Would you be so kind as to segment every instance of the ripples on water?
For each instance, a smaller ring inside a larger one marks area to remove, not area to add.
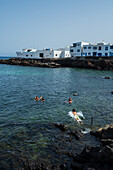
[[[6,124],[10,123],[35,122],[39,121],[42,122],[62,122],[68,124],[73,123],[71,119],[67,116],[68,112],[74,108],[78,111],[82,111],[86,118],[86,119],[92,116],[97,116],[96,119],[95,125],[103,125],[103,120],[106,124],[111,122],[113,106],[113,95],[110,93],[113,89],[113,72],[103,71],[88,70],[83,69],[63,68],[52,69],[50,68],[46,68],[26,67],[16,66],[0,65],[0,100],[1,102],[0,121]],[[43,104],[41,101],[37,102],[34,99],[36,95],[40,97],[41,96],[45,97],[45,101]],[[68,101],[69,96],[75,101],[70,105],[64,101]],[[87,126],[89,126],[89,120],[87,120],[83,123]],[[110,75],[111,79],[107,80],[103,78]],[[75,92],[79,94],[78,96],[71,95]]]
[[[94,116],[94,127],[99,127],[112,122],[113,116],[113,96],[110,91],[113,91],[113,72],[109,71],[100,71],[84,69],[66,68],[48,68],[28,67],[16,66],[4,65],[0,65],[0,131],[1,141],[7,141],[7,139],[10,144],[11,136],[22,132],[26,132],[25,124],[30,124],[31,128],[38,123],[47,123],[58,122],[63,123],[72,127],[80,128],[81,127],[68,116],[68,112],[74,108],[78,111],[82,111],[82,112],[86,118],[82,127],[86,128],[90,128],[90,117]],[[36,102],[34,99],[36,95],[39,97],[41,96],[45,98],[45,102],[43,103],[40,101]],[[70,96],[75,101],[70,105],[65,102]],[[112,78],[108,80],[103,77],[109,76]],[[78,96],[73,96],[73,93],[78,93]],[[12,127],[15,125],[13,129]],[[6,143],[3,144],[6,145]]]

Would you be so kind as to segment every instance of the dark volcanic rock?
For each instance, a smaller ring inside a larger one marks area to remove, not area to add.
[[[83,136],[83,133],[81,133],[81,130],[75,130],[68,132],[68,133],[73,136],[78,140]]]
[[[65,125],[60,123],[54,123],[54,125],[62,131],[66,131],[68,128],[69,127]]]
[[[30,66],[41,67],[46,67],[53,68],[60,67],[60,64],[54,62],[54,61],[47,59],[32,59],[18,58],[12,58],[8,60],[2,60],[4,59],[0,60],[1,65],[2,64],[6,64],[15,65]]]
[[[90,134],[91,134],[102,139],[113,139],[113,123],[109,125],[106,125],[106,126],[95,131],[96,132],[91,131]]]
[[[81,152],[82,153],[74,158],[75,162],[76,164],[77,162],[77,166],[82,168],[81,169],[81,170],[86,169],[86,170],[91,169],[100,170],[104,170],[111,169],[113,166],[113,150],[112,148],[108,146],[102,147],[90,147],[88,146]],[[75,163],[75,167],[76,169],[76,165]],[[78,165],[79,163],[79,166]]]
[[[111,60],[109,57],[109,60],[104,57],[104,58],[100,60],[99,57],[78,57],[74,58],[46,58],[40,59],[24,58],[12,58],[8,60],[1,59],[0,62],[2,64],[18,65],[27,66],[44,67],[56,68],[57,67],[67,67],[84,68],[90,69],[105,70],[113,70],[113,61],[112,57]],[[110,77],[106,77],[106,79],[110,79]]]
[[[103,146],[109,145],[113,144],[113,139],[102,139],[101,141]]]
[[[71,166],[76,169],[78,166],[78,169],[82,170],[86,169],[87,170],[91,169],[100,170],[105,170],[109,169],[112,170],[113,168],[113,123],[111,124],[106,126],[95,131],[91,131],[91,134],[96,136],[97,137],[101,139],[102,145],[93,147],[89,146],[86,146],[82,152],[78,155],[73,157],[75,163]]]

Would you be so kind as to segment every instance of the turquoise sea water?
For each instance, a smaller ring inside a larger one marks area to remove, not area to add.
[[[17,152],[17,150],[23,151],[25,153],[26,150],[33,149],[37,151],[36,144],[40,145],[40,149],[44,148],[48,140],[47,135],[46,137],[39,133],[37,134],[36,128],[39,123],[42,124],[57,122],[55,123],[63,123],[69,126],[79,128],[90,128],[90,118],[94,117],[93,127],[100,127],[113,122],[113,96],[110,91],[113,91],[113,72],[109,71],[101,71],[84,69],[68,68],[46,68],[30,67],[18,66],[4,65],[0,64],[0,153],[8,154],[13,152]],[[71,118],[68,116],[68,112],[74,108],[78,111],[82,111],[85,117],[84,124],[81,126]],[[34,100],[35,96],[41,96],[45,98],[45,102],[38,101],[38,102]],[[71,105],[67,103],[69,97],[72,97],[73,101]],[[105,79],[105,75],[111,77],[111,79]],[[73,96],[73,93],[77,93],[79,96]],[[37,144],[37,138],[39,139]],[[17,142],[20,141],[20,143]]]
[[[20,66],[0,65],[0,98],[1,104],[0,102],[1,107],[0,112],[0,125],[4,124],[5,125],[11,123],[46,122],[60,122],[64,123],[69,124],[73,123],[73,120],[68,116],[68,112],[74,108],[78,111],[82,111],[86,119],[83,125],[89,127],[90,123],[88,119],[92,116],[96,117],[95,118],[94,124],[98,126],[102,126],[103,124],[110,123],[113,117],[113,96],[110,91],[113,91],[113,72],[107,71],[100,71],[83,69],[67,68],[57,68],[53,69],[49,68],[25,67]],[[37,103],[34,99],[36,95],[39,97],[41,96],[45,98],[45,102],[38,101]],[[69,96],[75,101],[70,105],[64,101],[68,101]],[[109,76],[112,78],[108,80],[103,77]],[[79,96],[73,96],[73,93],[77,93]]]

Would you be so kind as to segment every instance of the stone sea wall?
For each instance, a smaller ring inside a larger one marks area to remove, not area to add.
[[[94,57],[79,57],[75,58],[70,58],[54,59],[34,59],[18,58],[12,58],[8,60],[1,59],[0,62],[0,64],[4,64],[17,65],[27,66],[44,67],[56,68],[59,67],[65,67],[82,68],[92,69],[103,70],[113,70],[113,58],[109,58],[105,57],[104,58]]]

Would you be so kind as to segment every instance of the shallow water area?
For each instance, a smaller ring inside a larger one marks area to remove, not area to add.
[[[35,160],[41,155],[43,157],[47,156],[48,160],[51,160],[51,156],[55,153],[53,144],[53,152],[52,150],[52,146],[50,147],[55,140],[61,139],[61,135],[63,135],[60,130],[57,129],[51,124],[56,123],[60,123],[64,124],[73,129],[80,129],[91,128],[91,117],[94,117],[93,122],[93,128],[100,127],[112,123],[113,115],[113,96],[110,91],[113,91],[113,71],[101,71],[84,69],[68,68],[45,68],[31,67],[4,65],[0,64],[0,131],[0,145],[1,161],[2,166],[6,157],[7,158],[9,154],[11,157],[25,157]],[[70,117],[69,118],[68,112],[72,110],[75,107],[76,111],[81,111],[85,117],[83,121],[84,125],[80,125]],[[35,101],[35,96],[41,97],[41,96],[45,98],[45,102],[39,101]],[[83,145],[83,141],[79,141],[77,146],[80,146],[82,151]],[[68,104],[68,100],[70,96],[73,100],[72,104]],[[72,146],[74,147],[67,147],[70,151],[78,147]],[[53,159],[59,161],[59,156],[55,158],[56,153]],[[110,80],[105,79],[106,75],[110,77]],[[74,92],[78,94],[78,96],[73,96]],[[61,141],[59,145],[63,145]],[[69,159],[65,157],[61,159]],[[62,146],[62,151],[65,148]],[[10,164],[10,160],[9,161],[8,167]],[[59,133],[60,137],[57,137]]]

